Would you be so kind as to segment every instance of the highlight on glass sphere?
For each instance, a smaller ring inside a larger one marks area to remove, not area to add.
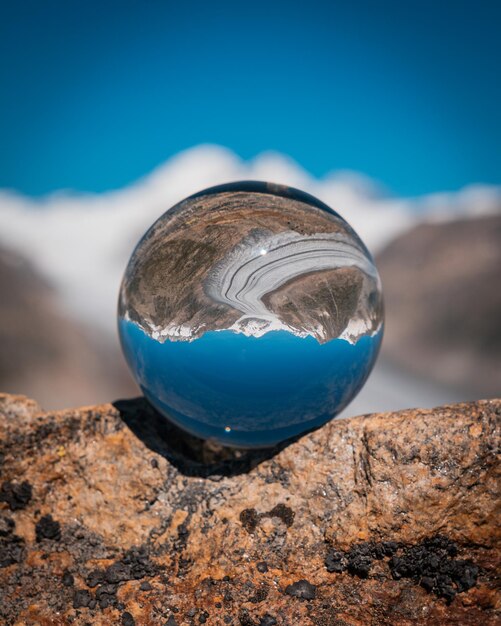
[[[271,446],[322,425],[344,409],[362,387],[375,363],[383,333],[383,308],[381,284],[373,259],[359,237],[343,218],[316,198],[293,188],[262,182],[241,182],[211,188],[187,198],[161,216],[139,242],[130,259],[120,289],[118,317],[120,339],[128,365],[149,402],[170,421],[191,434],[226,445],[246,448]]]

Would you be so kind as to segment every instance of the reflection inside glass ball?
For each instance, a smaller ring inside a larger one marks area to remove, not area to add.
[[[337,213],[310,195],[291,188],[266,183],[244,182],[212,188],[185,199],[158,219],[139,242],[129,262],[120,291],[118,316],[120,338],[127,362],[147,399],[168,419],[194,435],[238,447],[270,446],[319,426],[338,414],[361,389],[375,362],[382,338],[383,316],[381,284],[371,256],[355,232]]]

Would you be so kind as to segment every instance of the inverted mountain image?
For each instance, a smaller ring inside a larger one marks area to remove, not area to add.
[[[319,202],[290,188],[253,183],[247,190],[244,184],[197,195],[184,201],[159,219],[137,246],[128,267],[120,296],[120,315],[136,323],[157,340],[192,340],[211,330],[231,330],[256,337],[271,331],[286,330],[300,337],[312,336],[321,343],[339,337],[352,341],[377,332],[383,320],[379,278],[368,251],[345,221]]]

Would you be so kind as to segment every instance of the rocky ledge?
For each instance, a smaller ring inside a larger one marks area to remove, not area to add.
[[[0,622],[10,625],[154,625],[317,626],[441,624],[499,624],[499,531],[496,515],[499,511],[499,466],[496,460],[501,404],[498,400],[387,414],[375,414],[331,423],[289,445],[262,453],[222,450],[186,436],[164,422],[142,399],[60,412],[43,413],[33,400],[2,394],[0,404]]]

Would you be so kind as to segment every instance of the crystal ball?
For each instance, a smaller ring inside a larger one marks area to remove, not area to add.
[[[341,411],[361,389],[375,363],[383,334],[383,306],[381,284],[373,259],[357,234],[339,214],[314,197],[293,188],[264,182],[241,182],[211,188],[191,196],[164,213],[143,236],[131,256],[120,289],[118,312],[119,334],[124,355],[135,378],[149,402],[170,421],[191,434],[229,446],[246,448],[271,446],[322,425]]]

